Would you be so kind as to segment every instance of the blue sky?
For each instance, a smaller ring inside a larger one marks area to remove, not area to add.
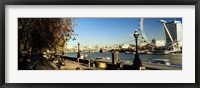
[[[74,32],[78,35],[74,41],[70,40],[67,44],[71,46],[76,46],[79,41],[81,45],[86,46],[90,45],[93,46],[97,45],[102,46],[111,46],[115,44],[131,43],[133,42],[127,42],[133,40],[134,40],[133,34],[136,29],[139,31],[139,19],[141,18],[76,18],[76,22],[77,26],[74,28]],[[152,40],[153,38],[161,40],[162,39],[164,39],[163,26],[159,21],[160,19],[164,20],[168,22],[175,20],[181,21],[182,23],[182,18],[144,18],[144,25],[143,25],[145,33],[148,38],[148,40]]]

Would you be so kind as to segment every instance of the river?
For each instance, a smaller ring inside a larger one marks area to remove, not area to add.
[[[171,64],[181,64],[182,66],[182,54],[174,55],[169,54],[171,55],[160,55],[144,54],[139,54],[139,56],[141,60],[141,61],[145,62],[148,61],[152,61],[154,59],[169,59]],[[102,57],[108,57],[112,59],[112,53],[110,52],[98,53],[100,52],[92,52],[90,53],[86,52],[82,52],[80,53],[85,55],[86,53],[88,57],[87,58],[91,59],[89,58]],[[119,60],[132,61],[133,61],[133,60],[135,56],[134,54],[119,53],[118,55],[119,59]],[[71,53],[64,54],[67,56],[72,57],[77,57],[77,53],[75,52],[73,52]]]

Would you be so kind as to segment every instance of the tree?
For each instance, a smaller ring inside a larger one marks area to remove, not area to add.
[[[72,39],[72,38],[74,39],[77,34],[75,34],[73,29],[75,24],[72,23],[74,19],[70,18],[18,18],[18,41],[19,49],[23,49],[27,50],[32,49],[32,51],[40,51],[44,49],[52,49],[56,50],[58,48],[63,48],[68,40]]]

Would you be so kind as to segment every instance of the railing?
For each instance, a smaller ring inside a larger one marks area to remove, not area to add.
[[[42,58],[38,56],[40,55],[37,55],[31,58],[31,62],[28,64],[27,69],[31,70],[35,70],[35,68],[38,63],[41,59]]]

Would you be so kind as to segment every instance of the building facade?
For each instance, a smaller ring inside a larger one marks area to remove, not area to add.
[[[166,41],[165,42],[166,46],[174,46],[180,49],[181,48],[182,50],[182,23],[179,21],[171,21],[173,22],[169,22],[165,23],[167,28],[169,32],[169,35],[165,28],[164,26],[165,32],[165,39]],[[172,38],[172,39],[171,41],[170,34]]]

